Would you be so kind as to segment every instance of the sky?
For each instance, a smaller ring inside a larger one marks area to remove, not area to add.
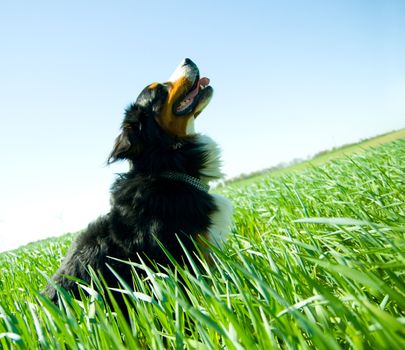
[[[119,129],[125,107],[135,99],[144,86],[156,81],[165,81],[184,57],[189,57],[197,63],[203,76],[209,77],[215,92],[211,103],[196,121],[196,129],[211,136],[219,143],[223,151],[224,170],[229,178],[300,158],[305,158],[323,150],[405,127],[405,1],[395,0],[227,1],[101,1],[13,1],[5,0],[0,4],[0,251],[12,249],[29,242],[83,229],[88,223],[109,210],[109,189],[117,173],[127,170],[125,164],[104,165]]]

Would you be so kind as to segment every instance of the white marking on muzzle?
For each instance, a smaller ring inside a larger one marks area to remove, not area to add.
[[[185,60],[183,60],[172,74],[169,79],[168,81],[170,82],[174,82],[178,80],[183,77],[187,77],[190,81],[195,81],[195,80],[197,76],[198,72],[193,65],[187,64],[185,64]]]

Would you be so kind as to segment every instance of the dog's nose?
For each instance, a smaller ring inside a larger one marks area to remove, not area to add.
[[[192,60],[188,58],[185,58],[183,61],[183,65],[182,63],[183,66],[193,64]]]

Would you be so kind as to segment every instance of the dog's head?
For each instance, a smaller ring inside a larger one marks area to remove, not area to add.
[[[167,82],[150,84],[141,92],[136,101],[126,111],[121,134],[117,137],[113,150],[110,155],[109,163],[119,159],[133,159],[149,146],[165,143],[170,144],[189,137],[194,134],[194,120],[208,104],[213,94],[213,90],[209,83],[209,79],[205,77],[200,78],[199,70],[195,63],[186,57],[171,76]]]

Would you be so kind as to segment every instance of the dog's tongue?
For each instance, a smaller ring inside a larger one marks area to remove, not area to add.
[[[201,87],[205,87],[209,85],[210,81],[208,77],[204,77],[200,79],[199,80],[196,85],[196,88],[194,89],[186,95],[182,102],[181,102],[177,108],[178,113],[179,112],[184,110],[191,105],[194,99],[198,94],[200,90]]]
[[[190,99],[192,100],[198,93],[200,89],[200,86],[205,86],[209,85],[210,80],[206,77],[200,78],[195,89],[193,90],[186,96],[184,100]]]

